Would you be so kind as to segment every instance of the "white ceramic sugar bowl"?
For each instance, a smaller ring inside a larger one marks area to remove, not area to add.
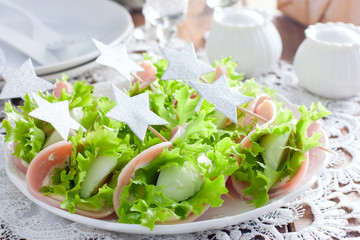
[[[305,31],[306,38],[297,50],[294,60],[294,70],[299,80],[299,84],[311,92],[323,97],[330,98],[344,98],[356,95],[360,90],[360,28],[351,24],[339,23],[329,23],[323,24],[319,23],[308,27]]]
[[[237,71],[246,73],[244,75],[251,77],[259,75],[270,69],[280,58],[282,50],[282,42],[278,31],[271,21],[270,15],[254,9],[244,8],[226,8],[214,12],[214,24],[211,30],[205,46],[208,58],[212,61],[225,57],[231,56],[234,60],[238,62]]]

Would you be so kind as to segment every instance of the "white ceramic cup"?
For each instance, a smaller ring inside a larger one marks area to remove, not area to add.
[[[208,58],[212,61],[225,57],[231,56],[234,60],[238,62],[237,71],[244,72],[247,77],[252,77],[257,76],[269,70],[280,58],[282,50],[282,44],[280,36],[276,28],[271,21],[270,15],[257,10],[246,8],[226,8],[215,11],[214,16],[214,24],[211,30],[205,46]]]
[[[294,60],[294,69],[299,81],[300,86],[317,95],[328,98],[344,98],[353,96],[359,93],[360,89],[360,28],[353,25],[337,22],[339,23],[319,23],[308,27],[305,31],[306,38],[297,50]]]

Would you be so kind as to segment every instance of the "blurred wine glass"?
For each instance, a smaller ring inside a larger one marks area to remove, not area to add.
[[[146,18],[146,16],[145,19],[144,25],[137,27],[134,31],[133,35],[135,38],[136,39],[142,41],[154,40],[156,36],[155,33],[154,28]],[[144,4],[145,6],[146,0],[141,0],[142,4],[140,5],[143,7],[142,10],[142,14],[145,16],[145,12],[144,14],[145,9]]]
[[[143,13],[146,21],[150,22],[154,26],[156,27],[156,35],[161,44],[167,45],[177,31],[177,26],[184,18],[187,12],[188,6],[188,0],[146,0],[143,9]]]

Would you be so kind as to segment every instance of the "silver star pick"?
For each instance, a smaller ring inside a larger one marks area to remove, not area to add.
[[[131,82],[131,76],[130,72],[135,71],[143,71],[144,69],[135,62],[128,57],[125,45],[123,42],[113,47],[108,46],[105,44],[93,38],[93,41],[99,50],[101,54],[95,61],[99,63],[113,68],[119,72],[124,77]]]
[[[81,126],[78,122],[71,118],[69,111],[69,105],[68,100],[54,103],[51,103],[34,93],[31,94],[38,106],[39,107],[28,114],[35,118],[42,120],[51,124],[64,140],[67,140],[69,133],[70,129],[78,130]]]
[[[254,99],[252,98],[232,91],[225,76],[224,75],[212,84],[198,83],[193,83],[193,86],[196,90],[201,96],[201,98],[195,110],[198,111],[201,105],[203,100],[205,99],[209,102],[215,105],[215,109],[216,109],[222,113],[233,122],[237,124],[237,106],[248,102]]]
[[[131,97],[130,97],[113,85],[112,84],[113,91],[117,105],[104,115],[118,121],[126,123],[139,139],[143,141],[145,137],[146,131],[149,125],[166,125],[170,123],[161,118],[149,109],[149,97],[147,92]]]
[[[191,86],[191,82],[198,82],[201,75],[211,72],[216,71],[213,68],[199,61],[196,56],[193,44],[191,43],[183,49],[179,51],[174,50],[162,47],[160,49],[169,64],[161,78],[163,80],[168,80],[181,79]]]
[[[6,82],[4,86],[0,95],[0,99],[21,98],[25,96],[27,92],[36,92],[39,90],[43,92],[49,90],[54,89],[55,85],[51,83],[36,76],[36,75],[31,59],[27,59],[19,69],[5,68],[7,67],[0,67],[0,74]]]

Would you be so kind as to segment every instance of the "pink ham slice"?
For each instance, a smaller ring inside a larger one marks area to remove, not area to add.
[[[322,157],[323,151],[318,148],[312,148],[309,152],[305,153],[303,162],[298,171],[293,178],[289,181],[282,184],[278,184],[273,187],[269,192],[269,197],[270,199],[278,197],[289,193],[298,187],[302,182],[306,178],[312,177],[314,173],[313,174],[314,169],[318,169],[318,164],[323,164],[317,160]],[[232,184],[234,188],[243,198],[247,200],[251,200],[251,196],[244,196],[242,191],[250,185],[246,182],[238,182],[232,177]],[[309,138],[315,133],[321,132],[321,124],[318,122],[313,122],[306,131]],[[325,135],[323,132],[319,141],[324,144],[326,141]],[[242,145],[242,149],[245,145],[249,146],[249,142],[246,140],[246,144]]]
[[[156,76],[157,71],[156,67],[149,61],[144,61],[138,64],[145,70],[138,72],[137,71],[137,76],[141,78],[142,82],[139,83],[139,88],[141,89],[149,86],[151,82],[155,80],[156,79],[155,74]],[[134,83],[138,82],[137,81],[135,78]]]
[[[253,105],[249,108],[251,109],[255,109],[255,112],[261,116],[267,119],[269,119],[267,123],[265,124],[271,124],[275,121],[276,115],[276,106],[274,102],[269,99],[271,98],[266,95],[261,95],[263,96],[259,96],[256,100],[251,103]],[[243,196],[243,195],[242,191],[250,185],[246,182],[237,182],[233,177],[231,180],[234,188],[244,199],[250,200],[249,196]],[[256,131],[255,128],[252,132],[241,141],[241,149],[247,148],[251,148],[252,147],[252,143],[250,139],[251,135]],[[239,163],[241,162],[241,159],[238,159]]]
[[[267,100],[271,101],[271,97],[266,94],[262,94],[248,104],[247,109],[250,111],[260,115],[264,117],[269,120],[271,120],[270,116],[261,115],[260,112],[261,111],[265,111],[261,105]],[[243,127],[247,126],[253,122],[253,117],[249,115],[246,115],[244,118],[239,121],[239,125],[242,127]],[[259,125],[261,125],[265,123],[260,120],[258,122]],[[272,111],[272,109],[267,110],[270,111]]]
[[[9,142],[9,144],[7,144],[7,148],[8,158],[15,163],[16,167],[22,172],[26,174],[28,167],[28,163],[23,160],[22,159],[17,157],[14,155],[13,155],[15,147],[16,147],[17,143],[13,142]]]
[[[214,77],[214,81],[215,81],[221,77],[221,76],[225,75],[227,79],[229,76],[228,71],[226,67],[227,66],[222,65],[218,65],[216,68],[215,76]]]
[[[122,191],[122,188],[127,185],[130,184],[130,179],[133,179],[136,169],[143,167],[154,159],[166,148],[170,148],[172,144],[171,142],[164,142],[153,146],[147,149],[142,152],[137,156],[134,158],[127,164],[119,175],[117,183],[117,186],[114,192],[113,199],[113,205],[115,210],[117,210],[120,206],[120,195]]]
[[[29,165],[26,176],[26,181],[28,190],[32,196],[45,203],[55,207],[60,208],[60,204],[63,200],[56,199],[49,196],[43,196],[39,189],[43,186],[43,183],[50,171],[52,171],[54,167],[68,160],[68,159],[71,154],[71,149],[72,145],[71,142],[63,141],[51,145],[44,149],[39,153],[38,153]],[[112,208],[108,209],[104,208],[98,211],[89,211],[80,209],[76,209],[75,213],[85,216],[93,218],[103,218],[111,215],[114,211]]]
[[[22,172],[26,174],[27,173],[28,165],[24,160],[20,159],[15,156],[14,157],[15,162],[16,160],[16,165],[18,169]]]
[[[135,171],[139,168],[143,167],[154,159],[166,148],[170,148],[172,144],[171,142],[164,142],[153,146],[144,151],[137,156],[128,163],[119,175],[118,180],[117,186],[114,192],[113,199],[113,206],[116,211],[120,206],[120,195],[124,186],[130,184],[130,179],[133,179]],[[183,220],[171,219],[159,224],[175,224],[191,222],[195,221],[195,220],[201,216],[195,214],[191,213]],[[204,212],[211,206],[205,206]],[[178,128],[174,131],[177,132]],[[117,211],[116,212],[118,215]]]
[[[57,81],[55,84],[54,95],[57,99],[58,98],[61,96],[62,89],[65,89],[66,93],[71,94],[74,90],[70,83],[69,83],[65,81]]]
[[[268,125],[271,124],[275,121],[276,115],[276,106],[274,102],[270,100],[267,99],[263,101],[258,105],[255,112],[259,115],[269,120],[265,123]],[[243,150],[246,146],[246,148],[250,148],[252,147],[252,143],[250,140],[250,136],[256,131],[255,129],[251,131],[249,135],[244,138],[241,142],[241,147]]]

